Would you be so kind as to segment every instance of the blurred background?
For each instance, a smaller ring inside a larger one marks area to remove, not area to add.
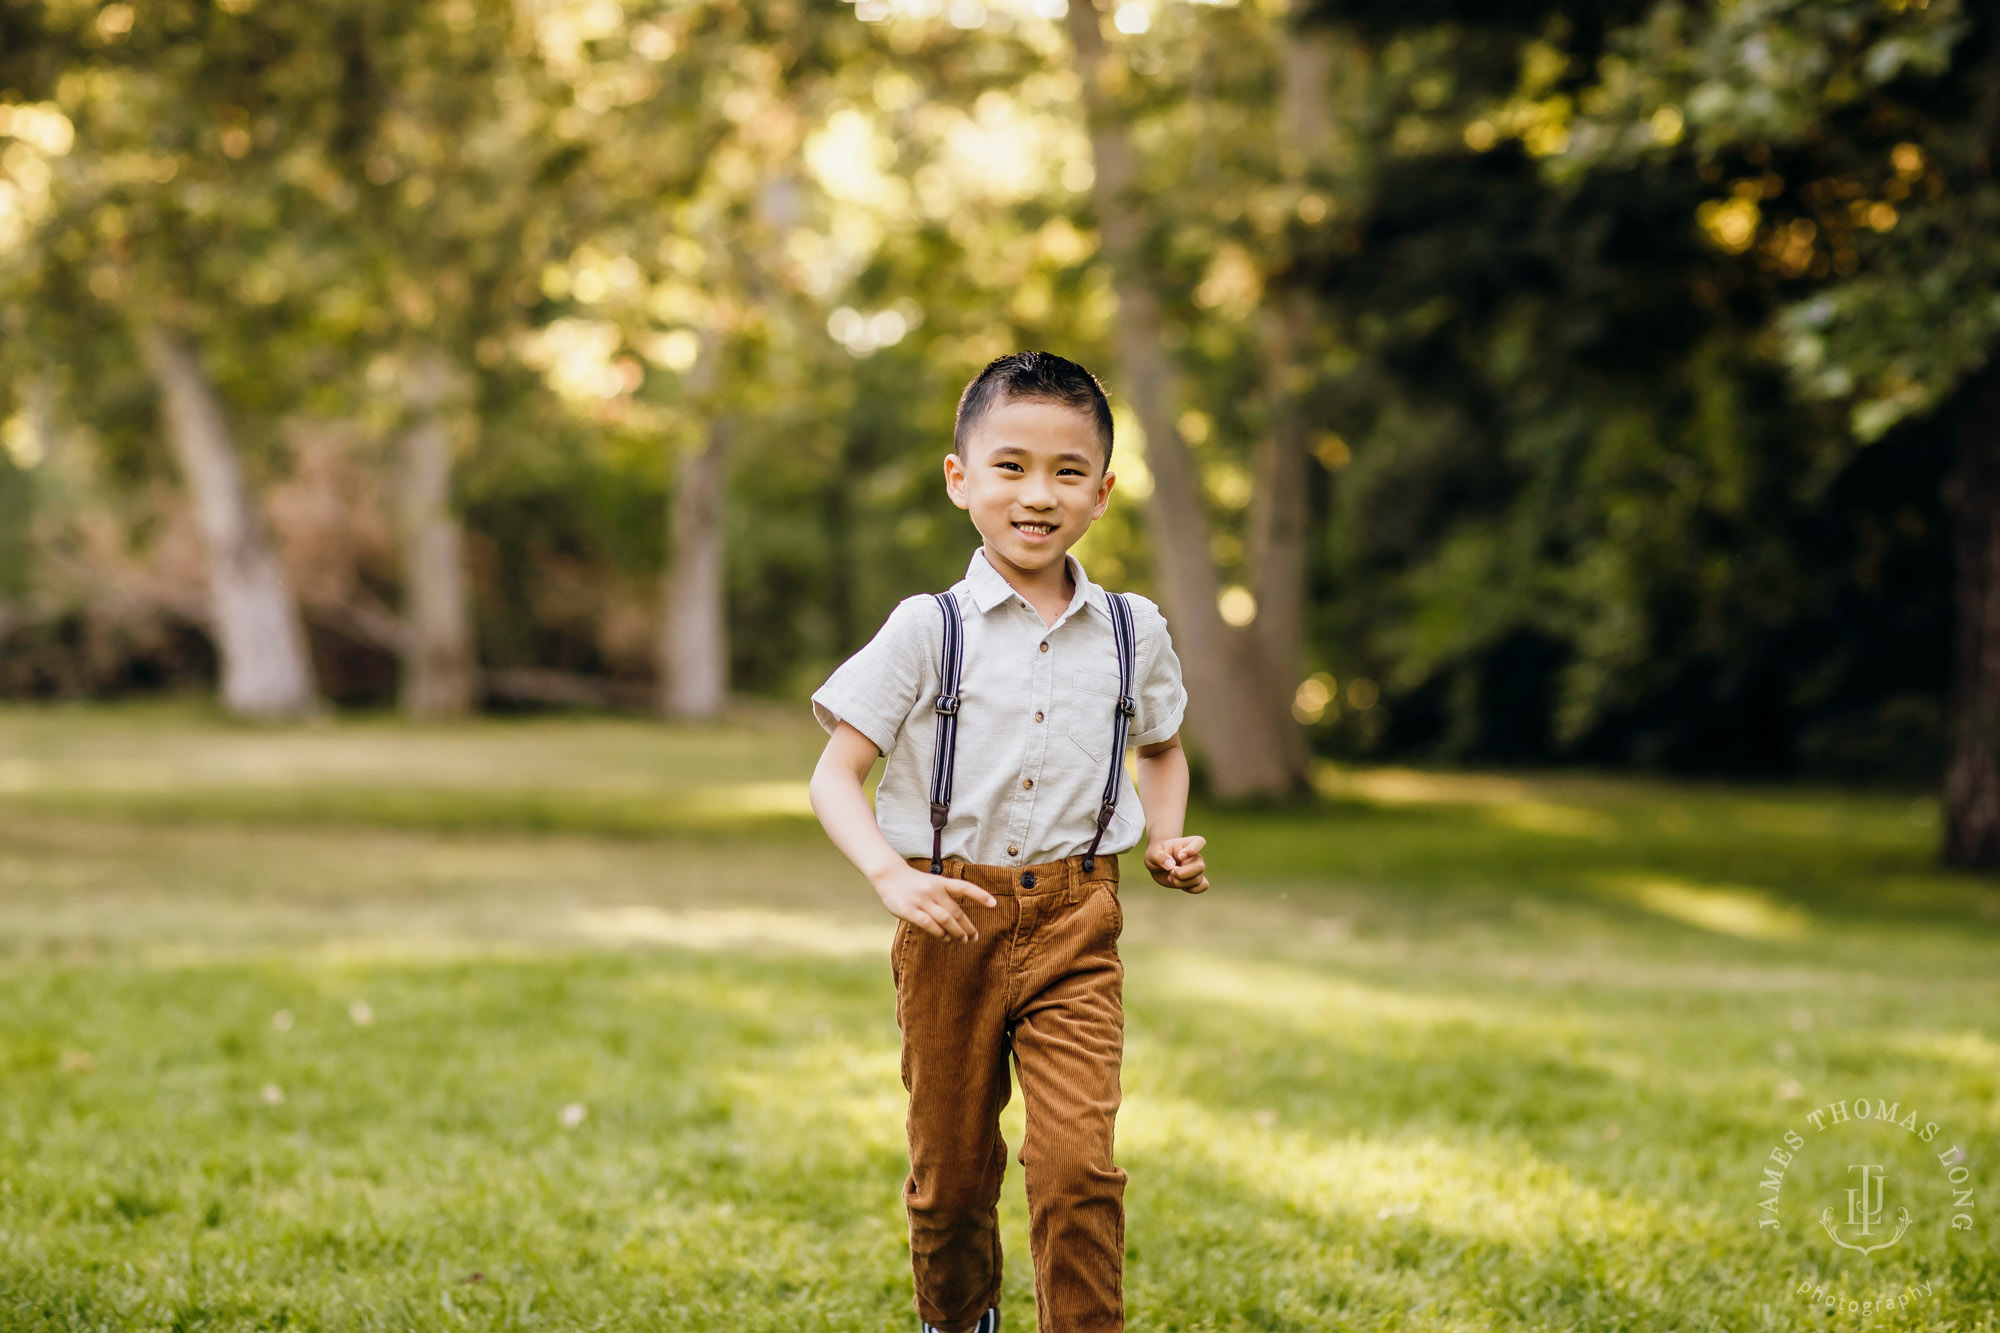
[[[958,392],[995,355],[1044,347],[1094,369],[1115,405],[1117,490],[1077,552],[1094,578],[1163,605],[1194,697],[1186,728],[1213,891],[1172,894],[1125,865],[1128,1043],[1118,1160],[1132,1171],[1127,1291],[1134,1330],[1825,1328],[1814,1290],[1896,1303],[1873,1327],[1991,1327],[2000,1281],[1988,1214],[2000,1137],[2000,328],[2000,12],[1962,1],[759,0],[14,0],[0,6],[0,1312],[8,1329],[882,1329],[910,1318],[890,919],[813,820],[805,781],[823,741],[804,700],[902,597],[956,581],[978,539],[940,485]],[[1920,1227],[1874,1258],[1836,1249],[1810,1220],[1842,1203],[1846,1156],[1803,1154],[1782,1188],[1787,1231],[1759,1229],[1771,1146],[1837,1099],[1919,1107],[1985,1194],[1954,1205],[1927,1157],[1889,1185]],[[1006,1324],[1034,1320],[1020,1173],[1008,1173]]]
[[[416,714],[579,706],[713,716],[731,693],[797,701],[906,594],[947,584],[977,539],[938,485],[958,389],[993,355],[1042,346],[1094,367],[1118,405],[1118,500],[1078,553],[1098,578],[1163,600],[1196,688],[1190,735],[1204,779],[1221,795],[1299,791],[1312,757],[1590,765],[1933,785],[1953,763],[1953,859],[2000,862],[2000,435],[1993,24],[1983,10],[1897,0],[1795,6],[1336,4],[898,0],[746,6],[605,0],[71,3],[9,5],[0,32],[0,692],[25,699],[213,691],[239,715],[396,705]]]

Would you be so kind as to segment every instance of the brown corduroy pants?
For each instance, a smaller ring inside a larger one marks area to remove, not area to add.
[[[1124,1172],[1112,1162],[1123,1044],[1122,965],[1116,948],[1122,925],[1116,856],[1100,854],[1088,874],[1077,857],[1020,868],[945,861],[943,874],[975,883],[998,899],[995,907],[959,900],[980,934],[975,942],[940,938],[904,921],[896,931],[891,955],[902,1041],[902,1079],[910,1095],[908,1133],[911,1170],[905,1184],[917,1313],[945,1333],[969,1329],[1001,1295],[1002,1261],[997,1209],[1007,1152],[997,1119],[1011,1092],[1007,1056],[1012,1054],[1025,1105],[1026,1131],[1019,1158],[1024,1169],[1039,1333],[1110,1333],[1123,1328]],[[928,857],[909,862],[928,871]]]

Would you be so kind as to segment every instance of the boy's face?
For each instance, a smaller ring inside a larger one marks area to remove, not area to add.
[[[1062,566],[1067,551],[1105,510],[1116,474],[1105,470],[1105,450],[1089,417],[1075,409],[1052,402],[1007,400],[990,410],[965,441],[966,457],[950,454],[944,461],[948,492],[956,505],[968,510],[988,549],[1024,573]]]

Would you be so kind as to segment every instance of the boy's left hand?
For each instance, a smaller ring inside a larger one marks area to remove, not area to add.
[[[1205,844],[1205,837],[1190,836],[1153,841],[1144,852],[1144,862],[1156,883],[1192,894],[1206,891],[1210,885],[1205,873],[1205,862],[1200,853]]]

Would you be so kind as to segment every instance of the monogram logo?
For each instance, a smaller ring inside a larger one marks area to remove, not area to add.
[[[1834,1211],[1830,1205],[1822,1212],[1821,1225],[1837,1246],[1867,1255],[1888,1247],[1900,1240],[1911,1224],[1911,1216],[1907,1208],[1899,1208],[1894,1234],[1872,1245],[1865,1243],[1883,1223],[1883,1195],[1886,1172],[1882,1164],[1852,1164],[1848,1170],[1860,1174],[1861,1186],[1847,1189],[1848,1205],[1847,1227],[1858,1231],[1858,1240],[1846,1239],[1833,1221]]]
[[[1974,1229],[1979,1213],[1967,1153],[1915,1110],[1888,1098],[1852,1098],[1828,1103],[1804,1114],[1804,1124],[1788,1130],[1763,1159],[1756,1206],[1758,1226],[1797,1267],[1795,1296],[1829,1313],[1866,1317],[1930,1302],[1936,1293],[1935,1273],[1951,1271],[1943,1250]],[[1817,1220],[1818,1226],[1788,1229],[1787,1213]]]

